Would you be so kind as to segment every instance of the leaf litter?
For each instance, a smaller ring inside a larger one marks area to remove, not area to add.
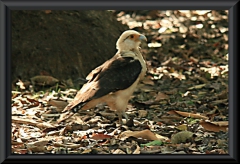
[[[147,36],[149,42],[141,47],[147,64],[148,70],[146,77],[138,86],[129,102],[127,114],[130,118],[128,122],[124,120],[124,125],[119,127],[117,115],[104,104],[99,105],[93,109],[86,111],[81,111],[60,124],[56,122],[65,106],[71,101],[78,91],[70,87],[71,82],[65,83],[51,76],[37,75],[28,81],[20,80],[13,85],[12,96],[12,122],[11,141],[13,154],[70,154],[228,154],[228,34],[227,11],[199,10],[193,11],[187,10],[159,11],[161,10],[143,11],[133,10],[135,11],[112,11],[120,22],[128,25],[130,29],[137,30]]]

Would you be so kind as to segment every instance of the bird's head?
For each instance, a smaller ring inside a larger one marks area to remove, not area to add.
[[[138,48],[142,40],[143,41],[147,41],[147,38],[143,35],[136,31],[132,30],[128,30],[124,32],[123,32],[119,38],[116,44],[117,49],[121,51],[127,51],[131,50],[136,49]]]

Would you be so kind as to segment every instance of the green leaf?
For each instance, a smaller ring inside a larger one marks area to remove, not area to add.
[[[158,146],[162,145],[163,142],[159,140],[155,140],[146,144],[140,144],[141,147],[148,146]]]

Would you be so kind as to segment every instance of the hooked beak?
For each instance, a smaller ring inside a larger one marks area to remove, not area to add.
[[[139,38],[139,40],[142,40],[147,41],[147,39],[144,35],[140,35]]]

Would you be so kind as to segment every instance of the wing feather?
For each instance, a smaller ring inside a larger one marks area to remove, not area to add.
[[[139,76],[141,72],[142,68],[140,61],[129,56],[125,57],[123,57],[119,54],[117,54],[111,59],[107,61],[103,64],[92,71],[87,77],[88,82],[85,84],[77,94],[72,102],[68,105],[67,110],[69,110],[77,106],[79,107],[89,101],[100,98],[112,92],[115,92],[119,90],[123,90],[128,88],[129,87],[136,81]]]

